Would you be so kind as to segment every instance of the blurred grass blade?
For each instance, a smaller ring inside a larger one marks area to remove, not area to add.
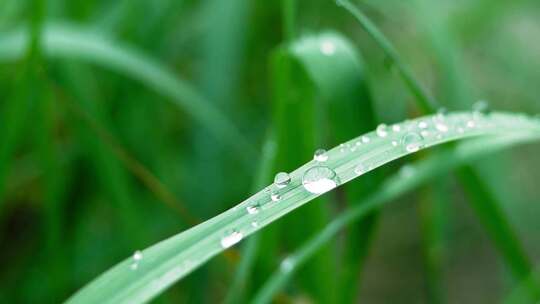
[[[270,276],[267,282],[256,296],[253,302],[257,304],[269,303],[273,297],[287,282],[293,275],[320,247],[334,239],[341,230],[355,221],[364,217],[371,211],[385,206],[404,194],[411,191],[425,183],[432,182],[432,180],[466,163],[479,159],[483,156],[519,144],[540,140],[540,133],[524,135],[516,134],[497,137],[488,137],[476,139],[459,144],[452,150],[445,149],[438,153],[409,167],[408,173],[398,172],[386,180],[379,189],[361,203],[350,208],[329,223],[323,230],[319,232],[295,252],[284,259],[289,267],[277,270]]]
[[[418,106],[425,112],[432,112],[436,105],[436,103],[425,91],[420,84],[415,78],[409,68],[404,64],[395,48],[379,29],[378,29],[364,13],[358,9],[348,0],[337,0],[337,3],[351,13],[367,32],[377,43],[381,47],[385,54],[390,59],[393,64],[395,64],[400,75],[407,86],[418,102]]]
[[[305,36],[291,44],[290,53],[301,63],[316,89],[318,109],[317,117],[323,142],[333,146],[353,137],[360,132],[366,132],[375,128],[376,122],[371,97],[368,90],[363,62],[357,50],[347,39],[338,33],[332,32],[324,32],[320,34]],[[364,237],[371,233],[376,222],[376,214],[360,223],[347,234],[344,256],[336,276],[343,276],[336,292],[340,302],[351,302],[356,296],[360,269],[362,261],[366,254],[370,238]],[[358,201],[374,188],[380,179],[377,175],[371,175],[363,178],[362,184],[357,184],[345,187],[345,196],[340,196],[350,204]],[[332,289],[328,285],[326,290]]]
[[[81,59],[118,72],[126,76],[131,77],[141,82],[158,93],[168,97],[176,105],[190,115],[203,126],[211,131],[215,137],[243,154],[254,155],[253,147],[232,123],[216,108],[202,96],[197,93],[187,82],[174,75],[170,70],[138,50],[91,31],[80,29],[72,25],[48,25],[44,28],[43,37],[43,49],[46,55],[53,57]],[[0,34],[0,61],[16,60],[21,57],[28,42],[28,33],[22,30]]]
[[[537,139],[540,135],[540,121],[531,119],[524,116],[501,113],[494,113],[487,116],[468,113],[454,113],[444,117],[445,132],[437,133],[437,124],[431,121],[440,116],[427,116],[399,124],[400,130],[380,136],[380,132],[371,132],[345,143],[343,147],[357,147],[353,150],[337,147],[326,152],[328,157],[323,166],[327,169],[321,169],[321,163],[313,160],[290,173],[290,181],[285,188],[270,185],[233,208],[201,224],[146,249],[135,259],[129,258],[121,262],[75,294],[68,302],[73,303],[138,303],[145,302],[153,298],[179,279],[185,276],[217,254],[297,208],[312,200],[332,188],[325,185],[341,185],[361,175],[356,169],[361,164],[369,171],[418,150],[451,141],[468,138],[501,136],[505,138],[512,135],[514,139]],[[314,173],[321,174],[325,172],[330,174],[321,176],[306,188],[303,185],[304,175],[311,177]],[[430,131],[433,136],[418,137],[421,129]],[[451,162],[438,160],[436,168],[444,167]],[[369,143],[357,145],[363,138],[368,139]],[[324,189],[310,187],[317,186],[324,180]],[[290,264],[285,263],[282,268],[289,269]],[[366,208],[367,204],[361,204],[358,208]],[[398,189],[407,185],[397,184]]]

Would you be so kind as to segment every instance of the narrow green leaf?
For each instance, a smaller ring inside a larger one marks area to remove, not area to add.
[[[522,136],[518,134],[496,137],[489,137],[476,139],[457,145],[451,150],[445,149],[433,156],[418,162],[408,170],[397,173],[385,181],[377,192],[365,199],[362,203],[348,209],[329,223],[323,230],[318,233],[295,252],[284,259],[288,266],[286,268],[282,267],[271,275],[266,283],[256,296],[253,302],[257,304],[269,303],[273,297],[305,262],[325,244],[331,241],[345,227],[369,214],[373,210],[378,209],[390,203],[402,195],[458,167],[465,163],[478,159],[487,154],[522,143],[540,140],[540,133]]]
[[[435,122],[440,116],[428,116],[398,124],[401,130],[381,136],[374,131],[344,143],[348,150],[337,147],[327,151],[328,158],[323,164],[313,160],[290,173],[291,180],[286,187],[282,188],[270,185],[238,205],[207,221],[142,251],[142,258],[124,260],[74,295],[68,302],[73,303],[141,303],[149,300],[217,254],[297,208],[330,190],[333,183],[341,185],[359,176],[355,169],[359,165],[365,166],[369,171],[424,147],[429,147],[451,141],[468,138],[499,136],[505,138],[510,137],[515,140],[536,139],[540,136],[540,121],[530,119],[522,115],[495,113],[486,116],[468,113],[455,113],[444,117],[445,131],[438,131],[442,127]],[[320,174],[329,173],[318,182],[309,184],[306,189],[303,184],[315,172]],[[435,168],[445,168],[452,163],[444,158],[437,161]],[[419,138],[415,135],[426,129],[433,135]],[[408,183],[396,183],[395,188],[407,187]],[[370,204],[361,204],[360,210],[367,208]],[[287,262],[281,265],[285,269],[291,268]],[[369,143],[362,144],[362,138],[368,139]],[[457,155],[464,153],[461,149],[456,151]],[[248,212],[252,208],[257,208],[257,212]],[[353,151],[349,148],[353,146],[358,146]],[[326,169],[319,169],[322,164]]]

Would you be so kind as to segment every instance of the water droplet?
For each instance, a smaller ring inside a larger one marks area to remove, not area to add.
[[[402,140],[402,144],[408,152],[415,152],[419,150],[422,146],[422,141],[423,139],[421,135],[417,133],[413,132],[411,132],[403,136]]]
[[[325,55],[330,56],[334,54],[336,49],[336,47],[334,43],[330,41],[323,41],[320,46],[320,51]]]
[[[443,135],[441,134],[439,134],[435,137],[439,140],[443,138]]]
[[[254,228],[259,226],[258,222],[254,221],[252,223],[251,221],[251,226],[254,227]]]
[[[427,122],[423,121],[421,121],[418,123],[418,127],[421,129],[426,129],[428,126]]]
[[[444,133],[448,132],[449,129],[447,125],[443,123],[437,123],[435,126],[437,130]]]
[[[277,192],[272,192],[271,195],[271,200],[275,202],[277,202],[281,199],[281,195]]]
[[[364,165],[360,164],[359,164],[355,167],[354,171],[357,175],[361,175],[365,173],[366,171],[366,169]]]
[[[398,142],[394,140],[392,142],[392,146],[396,147],[397,145],[398,147]]]
[[[386,124],[381,124],[377,126],[376,131],[377,135],[382,138],[387,136],[388,132],[387,133],[387,128]]]
[[[315,151],[314,156],[314,160],[315,160],[319,162],[324,162],[328,160],[328,158],[327,151],[323,149],[319,149]],[[340,146],[341,148],[341,145]]]
[[[470,121],[467,121],[466,125],[468,126],[466,127],[473,128],[476,126],[476,125],[474,121],[473,120],[468,120]]]
[[[274,184],[279,188],[283,188],[287,186],[290,183],[291,179],[288,173],[284,172],[280,172],[276,174],[274,180]]]
[[[248,206],[246,207],[246,211],[250,214],[256,214],[258,213],[260,208],[259,205],[255,204],[255,205]]]
[[[316,194],[321,194],[326,192],[336,187],[339,183],[339,179],[336,174],[333,170],[325,166],[315,166],[307,170],[306,170],[303,176],[302,181],[304,188],[311,193]]]
[[[420,132],[421,136],[425,138],[430,136],[432,134],[427,130],[423,130]]]
[[[135,251],[133,255],[133,259],[134,261],[138,261],[142,260],[143,256],[142,252],[140,250],[136,250],[138,251]]]
[[[280,270],[283,272],[290,272],[294,267],[295,262],[293,258],[289,257],[287,258],[285,258],[280,264]]]
[[[398,132],[402,131],[401,130],[401,126],[397,124],[396,124],[392,126],[392,130],[397,133]]]
[[[363,143],[368,143],[370,142],[370,138],[366,136],[362,136],[361,140],[362,140]]]
[[[473,104],[472,108],[474,113],[478,115],[479,114],[485,114],[488,112],[489,106],[488,102],[485,100],[479,100]]]
[[[236,230],[233,230],[225,235],[221,240],[221,246],[224,248],[228,248],[234,245],[242,240],[243,236],[244,235],[240,232]]]
[[[130,263],[130,268],[133,270],[137,270],[138,268],[138,263],[132,263],[131,265]]]

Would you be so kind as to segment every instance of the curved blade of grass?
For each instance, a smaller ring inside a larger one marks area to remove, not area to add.
[[[245,237],[263,228],[286,214],[321,195],[306,191],[302,184],[302,177],[307,170],[321,164],[315,161],[311,161],[290,173],[291,180],[287,187],[279,189],[274,185],[268,186],[238,205],[207,221],[142,251],[143,258],[136,262],[131,257],[121,262],[72,296],[67,302],[71,303],[139,303],[148,301],[179,279],[185,276],[214,256]],[[371,132],[364,135],[370,142],[362,144],[362,137],[356,138],[328,151],[328,160],[323,164],[333,170],[341,185],[359,176],[355,168],[361,164],[369,171],[411,153],[398,142],[407,135],[424,131],[429,131],[420,143],[424,148],[455,140],[485,136],[510,136],[537,137],[540,132],[540,121],[530,119],[524,116],[501,113],[494,113],[487,116],[469,113],[454,113],[444,117],[444,123],[449,129],[445,132],[437,133],[437,123],[432,123],[432,119],[442,119],[438,116],[427,116],[399,124],[401,131],[388,133],[385,137],[377,136],[376,132]],[[271,199],[271,192],[279,194],[281,198],[277,203]],[[419,129],[419,121],[428,123],[428,128]],[[247,212],[247,207],[256,207],[258,212]],[[445,165],[450,162],[439,161],[437,167]],[[135,271],[132,266],[134,262],[138,264]],[[400,183],[399,187],[406,186]]]
[[[358,204],[344,212],[336,218],[300,248],[283,260],[280,268],[271,275],[266,284],[260,291],[253,302],[258,304],[270,302],[274,294],[278,292],[299,267],[307,261],[321,246],[330,241],[345,227],[355,221],[365,216],[372,210],[383,207],[402,195],[463,164],[478,159],[487,154],[522,143],[540,140],[540,133],[521,134],[517,133],[495,137],[491,136],[472,140],[458,145],[452,150],[447,149],[425,160],[417,162],[407,174],[400,172],[387,179],[379,190],[372,195],[366,198],[362,204]]]
[[[110,69],[137,80],[141,82],[158,93],[168,97],[176,105],[188,113],[204,127],[209,129],[216,138],[233,147],[243,154],[247,153],[251,156],[256,155],[251,145],[231,122],[217,109],[185,81],[174,75],[174,73],[158,62],[138,50],[93,32],[81,29],[71,25],[46,25],[43,30],[43,50],[46,56],[55,57],[81,59]],[[28,34],[23,29],[11,32],[0,34],[0,61],[17,60],[23,55],[29,40]]]
[[[469,198],[476,215],[480,220],[492,240],[507,264],[511,267],[512,273],[520,280],[525,279],[525,274],[531,271],[531,265],[519,243],[505,216],[500,210],[500,205],[485,183],[480,178],[473,168],[469,166],[464,166],[458,169],[458,176],[462,184],[470,183],[474,184],[474,189],[464,184],[469,190]],[[431,113],[435,112],[434,103],[429,101],[428,96],[419,83],[408,69],[402,62],[398,54],[391,44],[369,19],[357,8],[347,0],[339,0],[338,3],[354,16],[357,20],[380,46],[389,58],[396,66],[402,78],[411,92],[416,98],[417,103],[423,112]],[[536,287],[533,293],[540,293],[540,287]]]
[[[353,137],[360,132],[366,132],[375,128],[376,121],[373,109],[372,102],[365,78],[363,62],[357,50],[347,39],[338,33],[330,32],[325,32],[317,35],[306,36],[296,41],[290,47],[291,55],[298,59],[315,85],[320,104],[318,116],[325,142],[330,142],[334,145]],[[361,238],[357,236],[371,234],[377,218],[374,213],[373,216],[360,223],[347,234],[344,256],[336,276],[342,276],[338,291],[327,285],[322,290],[327,292],[331,290],[335,292],[339,302],[352,302],[356,296],[359,276],[362,261],[366,254],[370,238]],[[380,179],[377,175],[365,176],[362,184],[344,188],[346,195],[341,197],[347,200],[348,205],[356,202],[376,187]],[[324,265],[326,273],[330,267]]]

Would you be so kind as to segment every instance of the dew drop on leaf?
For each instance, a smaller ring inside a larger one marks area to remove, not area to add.
[[[281,195],[277,192],[272,192],[270,196],[272,201],[277,202],[281,199]]]
[[[275,175],[274,182],[275,186],[279,188],[283,188],[287,186],[290,183],[291,179],[289,174],[285,172],[280,172]]]
[[[423,137],[419,134],[415,132],[411,132],[406,134],[402,137],[402,144],[403,146],[407,152],[415,152],[419,150],[422,146]]]
[[[328,158],[327,151],[323,149],[319,149],[315,151],[314,156],[314,160],[320,162],[324,162],[328,160]]]
[[[228,248],[234,245],[239,242],[243,239],[243,234],[240,232],[236,230],[232,230],[232,231],[228,233],[222,238],[220,243],[223,248]]]
[[[258,205],[251,205],[246,207],[246,211],[250,214],[256,214],[258,213],[260,208],[259,207]]]
[[[141,251],[139,250],[138,250],[134,252],[133,256],[133,260],[135,261],[139,261],[143,259],[143,255]]]
[[[387,128],[388,127],[384,124],[381,124],[377,126],[376,131],[377,135],[382,138],[386,137],[388,133]]]
[[[307,170],[306,170],[302,178],[302,183],[305,189],[309,192],[315,194],[321,194],[326,192],[336,187],[339,183],[339,179],[336,174],[333,170],[325,166],[315,166]]]

